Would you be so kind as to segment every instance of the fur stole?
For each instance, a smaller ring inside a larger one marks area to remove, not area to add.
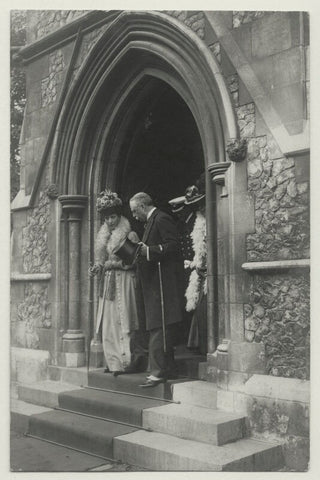
[[[95,246],[95,253],[96,261],[103,266],[106,260],[119,260],[117,256],[113,253],[114,251],[128,235],[131,231],[131,227],[129,221],[125,217],[121,216],[120,221],[116,228],[110,232],[108,225],[105,223],[102,225],[98,233]]]
[[[186,308],[187,311],[195,310],[198,304],[200,298],[201,288],[203,289],[203,293],[207,294],[207,280],[198,274],[197,269],[206,268],[207,251],[206,236],[206,218],[201,212],[197,212],[193,230],[190,235],[191,236],[194,253],[194,257],[191,263],[190,267],[192,271],[190,275],[189,282],[185,295],[187,301]]]

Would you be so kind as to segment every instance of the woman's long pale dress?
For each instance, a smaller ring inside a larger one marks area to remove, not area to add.
[[[136,298],[136,277],[135,270],[124,265],[120,259],[113,253],[127,236],[132,242],[138,242],[138,237],[131,229],[129,222],[125,217],[121,216],[118,226],[111,233],[106,223],[102,226],[97,237],[96,252],[98,262],[103,266],[100,291],[97,318],[96,331],[98,331],[102,322],[102,340],[104,353],[107,366],[111,372],[118,371],[124,371],[130,364],[131,359],[130,344],[130,336],[132,332],[138,328],[138,316]]]

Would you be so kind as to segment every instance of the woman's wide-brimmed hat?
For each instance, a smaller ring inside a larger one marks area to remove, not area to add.
[[[184,206],[185,198],[185,196],[181,196],[172,199],[168,202],[171,207],[172,212],[175,213],[176,213],[183,210]]]
[[[121,243],[121,245],[113,252],[127,265],[133,265],[136,261],[141,248],[141,245],[133,242],[127,238]]]
[[[106,214],[110,214],[114,213],[119,214],[121,213],[122,203],[121,199],[118,197],[117,193],[113,192],[109,189],[106,189],[99,194],[97,198],[96,206],[99,213],[100,212]]]
[[[185,205],[191,205],[195,204],[199,202],[205,198],[205,194],[204,193],[200,193],[198,188],[196,185],[192,185],[188,187],[187,187],[185,195]]]

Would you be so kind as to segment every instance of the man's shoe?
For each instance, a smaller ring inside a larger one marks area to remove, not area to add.
[[[166,380],[164,378],[160,378],[156,380],[153,380],[149,378],[147,378],[145,382],[145,383],[139,385],[139,387],[146,388],[156,387],[158,385],[162,383],[165,383]]]

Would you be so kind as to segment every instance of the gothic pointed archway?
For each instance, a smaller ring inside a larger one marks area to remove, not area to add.
[[[91,238],[94,230],[94,220],[93,196],[107,180],[109,186],[126,190],[125,195],[129,192],[123,172],[132,166],[133,158],[143,156],[137,140],[142,134],[137,124],[133,132],[132,127],[138,117],[148,123],[148,112],[158,104],[161,93],[171,95],[178,107],[179,103],[185,111],[181,118],[191,117],[194,131],[191,137],[198,146],[199,159],[194,173],[199,173],[203,169],[206,173],[207,224],[208,259],[208,352],[213,352],[216,345],[216,333],[214,329],[213,318],[217,317],[216,233],[215,214],[215,191],[207,168],[209,164],[225,160],[225,139],[237,137],[237,129],[231,102],[217,63],[209,50],[191,30],[165,15],[154,12],[123,12],[107,29],[90,54],[67,97],[60,117],[51,168],[52,182],[58,184],[64,195],[89,195],[89,217],[91,221]],[[183,188],[190,181],[185,173],[178,188]],[[169,187],[163,197],[173,194]],[[172,152],[166,152],[169,165]],[[128,143],[128,134],[131,129],[132,135]],[[192,167],[192,158],[187,165]]]

